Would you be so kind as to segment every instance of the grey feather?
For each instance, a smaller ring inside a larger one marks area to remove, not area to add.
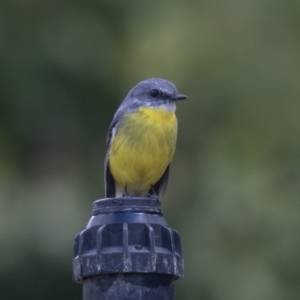
[[[118,128],[118,126],[124,114],[124,112],[120,110],[118,110],[114,116],[113,120],[109,127],[107,136],[106,145],[106,153],[104,163],[104,176],[105,192],[105,196],[108,197],[115,197],[116,192],[115,181],[111,173],[109,165],[109,159],[110,145],[113,137]]]

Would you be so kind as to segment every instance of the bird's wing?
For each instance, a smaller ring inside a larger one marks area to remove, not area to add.
[[[168,182],[169,174],[170,164],[169,164],[161,178],[157,181],[151,189],[150,188],[149,194],[153,194],[153,191],[150,190],[153,190],[160,198],[161,194],[162,196],[166,190]]]
[[[116,190],[115,185],[115,181],[112,175],[110,170],[109,163],[110,147],[112,140],[113,140],[117,130],[118,125],[123,115],[123,113],[118,111],[115,115],[113,120],[109,127],[107,136],[106,147],[106,152],[104,164],[104,176],[105,192],[105,196],[108,197],[115,197]]]

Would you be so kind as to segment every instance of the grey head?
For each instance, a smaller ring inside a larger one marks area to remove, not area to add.
[[[171,105],[175,107],[175,102],[181,100],[187,99],[187,96],[178,93],[176,86],[171,82],[163,79],[153,78],[142,81],[131,89],[121,105],[120,108],[122,111],[125,107],[127,111],[134,110],[142,106],[154,107],[158,107],[164,105]]]

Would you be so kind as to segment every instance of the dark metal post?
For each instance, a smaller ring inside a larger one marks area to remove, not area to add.
[[[73,267],[74,279],[83,284],[83,300],[174,300],[174,280],[183,276],[183,264],[180,237],[176,231],[168,227],[161,211],[160,202],[156,199],[132,197],[112,198],[102,199],[94,202],[92,216],[85,230],[78,234],[75,238]]]

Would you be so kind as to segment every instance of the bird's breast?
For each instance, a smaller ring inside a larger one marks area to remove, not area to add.
[[[143,185],[148,186],[157,182],[163,174],[168,165],[172,159],[175,149],[177,133],[177,120],[175,114],[163,108],[140,108],[138,111],[125,115],[118,127],[114,138],[110,147],[110,169],[117,183],[122,184]]]

